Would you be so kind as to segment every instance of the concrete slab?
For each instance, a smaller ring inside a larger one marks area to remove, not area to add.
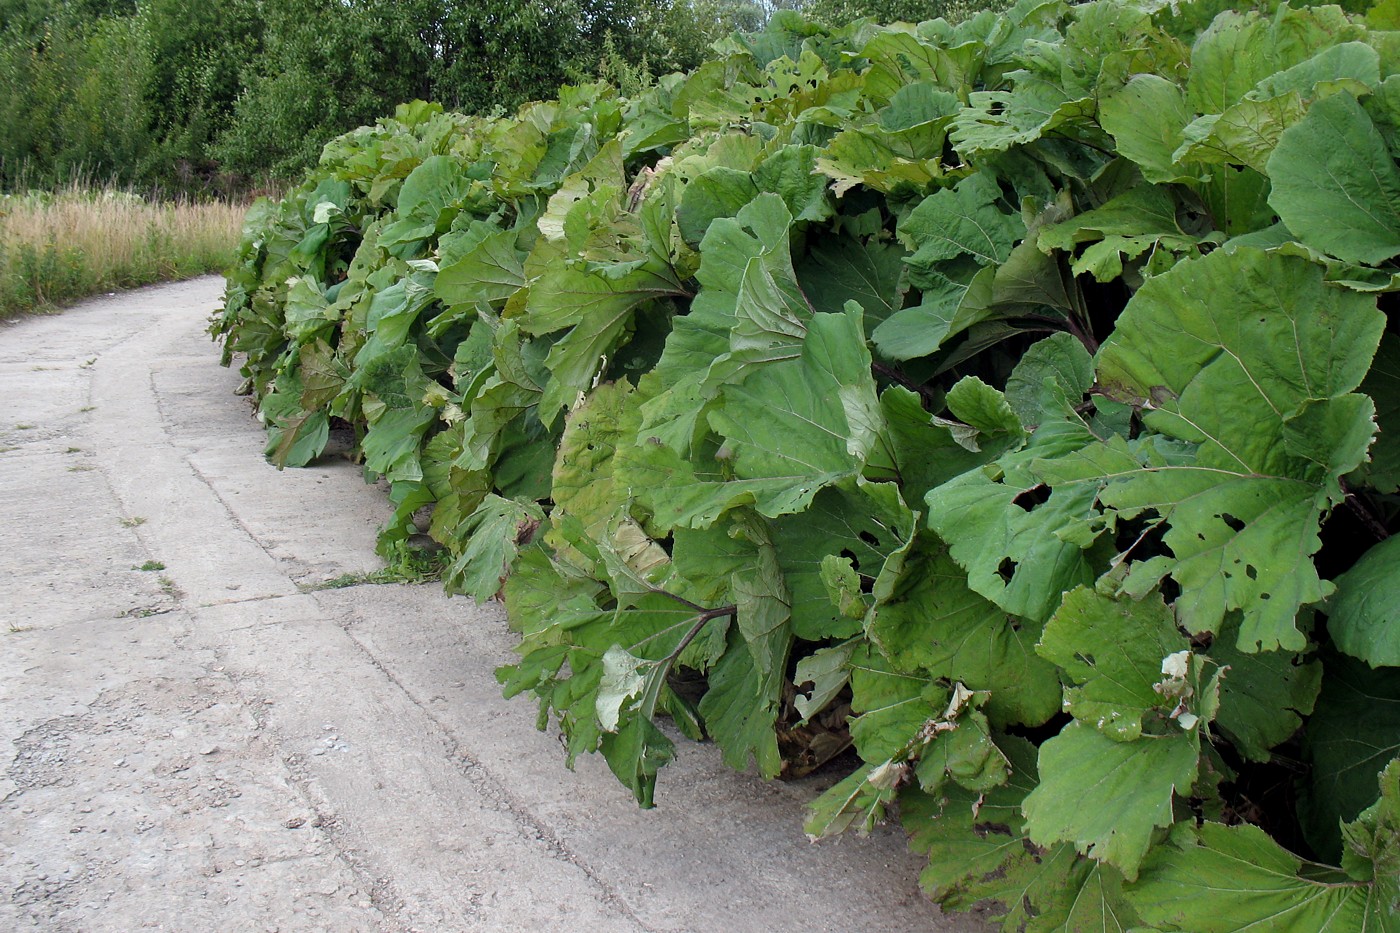
[[[58,316],[0,325],[0,385],[9,409],[0,437],[0,842],[0,930],[665,931],[982,930],[976,917],[943,917],[916,890],[918,865],[894,830],[812,847],[801,833],[802,806],[835,777],[775,785],[726,769],[714,748],[681,742],[678,761],[662,774],[656,811],[640,811],[599,759],[567,772],[556,736],[535,731],[533,704],[502,699],[492,671],[511,658],[512,639],[499,607],[448,597],[434,586],[316,587],[326,580],[377,569],[373,533],[390,513],[386,498],[341,457],[282,474],[262,461],[262,430],[203,330],[221,295],[222,280],[207,278],[89,302]]]

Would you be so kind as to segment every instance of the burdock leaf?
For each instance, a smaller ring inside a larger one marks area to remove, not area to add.
[[[1315,102],[1301,121],[1284,131],[1266,167],[1274,185],[1268,201],[1283,222],[1302,242],[1344,260],[1377,264],[1400,253],[1400,172],[1384,140],[1365,111],[1350,93],[1339,93]]]
[[[1072,842],[1083,854],[1115,866],[1132,881],[1150,845],[1155,828],[1172,824],[1174,797],[1188,794],[1197,776],[1198,738],[1193,730],[1127,742],[1113,741],[1086,722],[1074,721],[1040,747],[1039,765],[1041,782],[1024,800],[1026,831],[1032,841],[1047,846],[1060,842]]]
[[[1068,593],[1042,634],[1036,653],[1059,666],[1073,686],[1066,691],[1066,707],[1075,717],[1117,741],[1137,739],[1142,733],[1144,717],[1152,710],[1172,707],[1177,701],[1155,688],[1164,680],[1163,661],[1172,655],[1190,649],[1186,638],[1180,634],[1170,609],[1154,594],[1140,601],[1108,598],[1084,586]]]

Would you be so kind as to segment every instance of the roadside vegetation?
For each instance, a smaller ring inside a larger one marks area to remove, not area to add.
[[[1022,0],[1005,12],[881,29],[863,21],[835,28],[780,10],[762,32],[721,40],[707,63],[634,91],[588,82],[507,115],[455,113],[421,100],[325,144],[320,163],[280,202],[255,206],[213,330],[258,402],[274,463],[299,467],[325,455],[333,428],[351,427],[367,479],[384,482],[396,511],[380,535],[385,559],[427,536],[439,545],[449,591],[505,602],[519,657],[496,672],[506,694],[528,696],[560,731],[567,761],[596,751],[644,807],[658,800],[678,736],[713,741],[729,764],[775,779],[840,768],[846,775],[812,803],[805,830],[816,839],[898,818],[928,862],[920,882],[947,909],[983,907],[1009,933],[1394,932],[1400,909],[1400,121],[1396,10],[1199,0]]]
[[[66,303],[103,292],[224,270],[230,265],[247,205],[228,201],[152,201],[125,189],[76,183],[55,192],[34,192],[18,195],[0,195],[0,321],[26,312],[51,310]]]
[[[295,178],[315,163],[326,140],[391,113],[399,102],[424,98],[465,114],[510,113],[527,101],[554,97],[560,83],[583,84],[601,76],[630,94],[638,90],[627,83],[694,68],[711,55],[710,45],[733,32],[759,30],[779,9],[794,8],[827,25],[867,15],[883,22],[965,16],[973,9],[1004,6],[1004,0],[495,0],[241,0],[194,5],[174,0],[0,0],[0,191],[15,191],[22,183],[53,189],[84,172],[142,189],[225,197],[262,184],[267,177]]]
[[[696,67],[711,54],[711,45],[736,31],[759,31],[778,9],[798,8],[825,24],[867,15],[885,21],[961,16],[1001,0],[572,0],[563,3],[441,0],[241,0],[194,7],[180,0],[0,0],[0,259],[0,320],[28,311],[51,309],[100,292],[224,270],[237,240],[240,216],[251,193],[282,187],[316,163],[325,141],[389,114],[402,100],[433,100],[464,114],[504,114],[531,100],[553,97],[559,85],[602,79],[634,96],[664,75]]]

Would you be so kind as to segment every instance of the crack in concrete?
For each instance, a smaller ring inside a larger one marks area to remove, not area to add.
[[[617,911],[646,933],[659,933],[635,912],[618,890],[596,871],[557,834],[531,813],[527,805],[511,792],[505,783],[471,755],[464,745],[456,739],[452,729],[415,696],[413,692],[354,635],[350,623],[323,606],[327,615],[338,620],[350,641],[365,658],[386,680],[394,685],[435,727],[447,751],[447,758],[484,800],[493,804],[498,811],[506,814],[523,830],[526,837],[539,844],[550,857],[578,869],[601,894],[603,902]]]
[[[345,832],[333,808],[317,799],[319,795],[314,793],[315,779],[307,771],[303,757],[299,753],[288,750],[291,744],[278,730],[267,722],[266,704],[245,686],[244,679],[228,668],[227,649],[215,646],[208,646],[224,670],[211,674],[222,679],[239,698],[242,709],[254,720],[259,735],[266,738],[275,752],[285,777],[305,806],[314,816],[307,825],[320,834],[338,861],[349,871],[361,888],[367,892],[370,904],[391,933],[408,933],[411,929],[401,916],[406,902],[389,880],[376,877],[368,863],[345,842]],[[192,632],[185,638],[194,639],[196,635]]]
[[[247,597],[233,597],[229,599],[198,603],[192,608],[199,609],[205,609],[254,604],[262,602],[271,602],[279,600],[298,598],[306,594],[301,592],[291,593],[261,594]]]

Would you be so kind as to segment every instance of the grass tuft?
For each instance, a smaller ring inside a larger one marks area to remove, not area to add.
[[[59,191],[0,196],[0,321],[23,313],[50,311],[71,302],[107,291],[221,271],[232,262],[246,206],[224,202],[150,202],[135,194],[110,187],[93,188],[75,184]]]

